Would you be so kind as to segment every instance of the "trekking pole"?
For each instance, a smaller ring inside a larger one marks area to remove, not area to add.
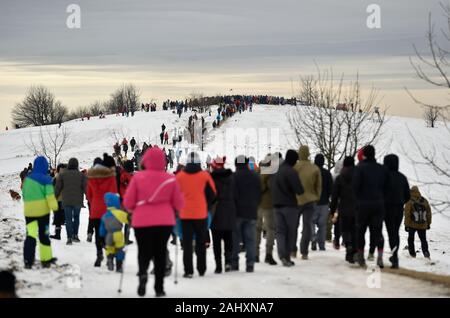
[[[174,283],[177,284],[178,284],[178,238],[179,237],[175,236],[175,266]]]
[[[125,248],[124,250],[124,257],[122,265],[122,272],[121,272],[119,285],[118,292],[119,294],[122,293],[123,280],[124,276],[125,263],[127,250]]]

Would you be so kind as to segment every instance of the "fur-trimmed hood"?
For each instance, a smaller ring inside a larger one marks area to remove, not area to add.
[[[88,171],[87,175],[89,179],[100,178],[106,178],[115,177],[116,175],[115,171],[115,167],[111,168],[106,167],[98,164],[99,165],[96,165],[90,169]]]

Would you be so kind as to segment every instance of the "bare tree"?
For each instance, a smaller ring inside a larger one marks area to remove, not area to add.
[[[440,108],[436,107],[426,107],[424,108],[423,117],[428,127],[435,128],[436,123],[438,120],[440,116]]]
[[[45,86],[33,86],[29,88],[23,101],[15,106],[12,112],[13,124],[19,127],[40,126],[59,123],[62,122],[69,112],[66,107],[62,105],[60,101],[56,101],[54,94],[49,91]]]
[[[67,144],[70,137],[70,134],[66,127],[58,128],[55,126],[48,126],[46,127],[39,127],[39,133],[36,139],[30,133],[29,140],[24,143],[30,151],[32,151],[34,156],[42,156],[46,157],[51,167],[56,168],[61,154]]]
[[[297,145],[309,145],[321,152],[325,157],[328,168],[332,169],[338,161],[349,155],[354,156],[360,147],[369,144],[375,144],[380,134],[381,128],[385,122],[385,110],[381,114],[377,105],[378,100],[376,91],[372,89],[364,100],[361,96],[361,90],[358,75],[355,82],[349,84],[345,89],[343,75],[337,80],[333,76],[332,70],[321,72],[319,68],[316,76],[301,77],[299,99],[305,102],[308,106],[298,106],[288,113],[288,120],[295,133]]]
[[[117,112],[121,107],[126,106],[130,112],[134,112],[138,110],[139,101],[140,97],[140,92],[135,85],[131,84],[123,84],[123,85],[116,90],[116,91],[111,94],[111,100],[107,105],[107,109],[111,112]]]
[[[450,5],[441,3],[441,7],[447,22],[445,29],[441,29],[440,36],[436,35],[435,26],[430,12],[428,22],[428,29],[426,35],[428,54],[421,54],[418,49],[414,45],[415,58],[410,58],[410,62],[418,78],[431,86],[445,90],[448,94],[450,87],[450,63],[448,59],[450,53],[448,49],[450,42]],[[424,150],[416,139],[413,133],[409,130],[409,134],[421,158],[409,158],[414,166],[421,166],[430,168],[435,174],[430,178],[428,170],[426,176],[416,168],[416,176],[418,180],[422,180],[421,184],[430,185],[439,185],[444,188],[446,193],[450,193],[450,175],[449,171],[450,163],[446,155],[450,150],[450,130],[448,124],[450,109],[450,104],[437,104],[431,103],[418,99],[406,88],[405,88],[412,99],[419,105],[425,109],[426,120],[436,119],[441,116],[447,129],[448,135],[447,137],[440,136],[440,139],[447,140],[447,144],[442,146],[445,148],[436,151],[437,147],[432,144],[429,151]],[[441,212],[450,208],[450,196],[443,198],[430,198],[434,208]],[[435,122],[430,122],[433,128]],[[424,180],[433,180],[431,181],[422,181]]]

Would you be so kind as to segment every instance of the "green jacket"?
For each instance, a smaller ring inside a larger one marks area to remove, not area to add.
[[[302,185],[304,190],[303,194],[297,197],[298,205],[304,205],[310,203],[317,203],[320,199],[322,187],[322,179],[320,170],[317,165],[314,164],[309,161],[309,148],[306,146],[301,146],[299,152],[299,161],[294,167],[298,174]]]
[[[265,209],[272,209],[273,207],[271,193],[269,185],[270,183],[270,177],[273,175],[267,174],[262,174],[260,175],[261,189],[261,201],[259,207]]]

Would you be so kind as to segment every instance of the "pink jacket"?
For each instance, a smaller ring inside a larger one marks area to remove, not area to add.
[[[184,205],[184,199],[174,175],[169,174],[165,172],[166,158],[162,150],[156,147],[147,150],[142,160],[142,164],[145,170],[136,173],[131,180],[124,197],[123,204],[128,211],[132,214],[132,226],[136,228],[160,226],[171,226],[175,225],[175,210],[181,210]]]

